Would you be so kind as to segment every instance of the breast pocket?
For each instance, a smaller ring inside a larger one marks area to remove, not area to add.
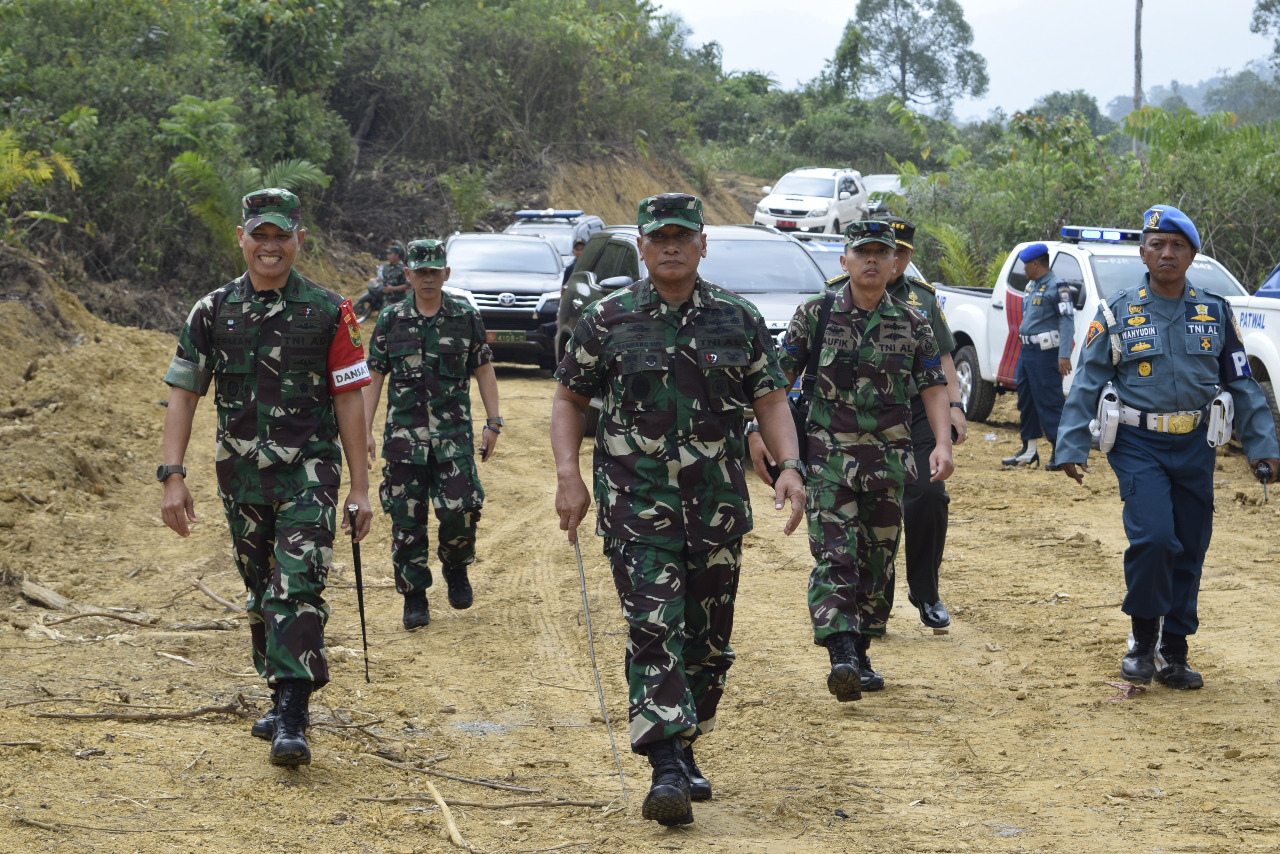
[[[637,411],[652,411],[660,408],[662,386],[669,367],[670,356],[664,350],[644,350],[622,352],[618,357],[618,373],[622,387],[621,408]]]
[[[466,377],[466,352],[464,346],[458,343],[440,344],[439,351],[439,370],[442,375],[457,379]]]
[[[249,384],[253,368],[251,363],[226,364],[215,371],[215,403],[219,408],[234,409],[243,409],[248,396]]]
[[[1209,334],[1197,335],[1189,334],[1185,335],[1185,346],[1187,354],[1208,355],[1216,356],[1220,354],[1223,346],[1221,334]]]
[[[744,409],[748,404],[746,393],[744,389],[745,372],[748,362],[748,354],[745,347],[718,347],[714,348],[698,348],[698,359],[707,383],[710,409],[714,411],[726,411]]]
[[[326,399],[324,380],[322,374],[307,372],[288,372],[281,375],[281,401],[286,407],[297,408],[310,408],[321,405]]]

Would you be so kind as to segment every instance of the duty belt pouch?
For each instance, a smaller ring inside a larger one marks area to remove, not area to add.
[[[1114,383],[1108,382],[1103,388],[1099,398],[1096,419],[1098,444],[1100,451],[1109,452],[1114,446],[1120,418],[1120,401]]]
[[[1058,347],[1060,342],[1060,335],[1056,330],[1050,332],[1042,333],[1038,336],[1039,342],[1039,348],[1042,350],[1050,350]]]
[[[1217,447],[1227,444],[1232,434],[1234,415],[1234,402],[1230,392],[1222,391],[1210,401],[1207,441],[1210,446]]]

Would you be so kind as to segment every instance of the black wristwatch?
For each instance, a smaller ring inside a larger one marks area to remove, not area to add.
[[[964,409],[964,403],[957,401],[952,401],[948,403],[951,408],[955,408]]]
[[[760,428],[757,422],[754,421],[747,424],[745,431],[747,435],[760,432]]]
[[[157,481],[163,483],[168,476],[176,473],[185,479],[187,471],[184,465],[171,465],[163,464],[158,467],[156,474]]]

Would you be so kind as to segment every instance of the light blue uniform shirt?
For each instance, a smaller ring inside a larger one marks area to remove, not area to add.
[[[1249,460],[1280,457],[1273,418],[1263,393],[1252,376],[1230,305],[1225,298],[1196,286],[1188,279],[1181,299],[1158,297],[1146,276],[1142,285],[1118,292],[1107,301],[1117,325],[1109,328],[1101,309],[1086,332],[1076,377],[1063,409],[1055,455],[1058,462],[1084,463],[1090,449],[1089,421],[1094,417],[1101,388],[1109,381],[1114,382],[1122,404],[1145,412],[1160,413],[1200,410],[1221,390],[1229,390],[1234,400],[1235,426]],[[1121,335],[1120,364],[1112,365],[1110,333]]]
[[[1029,282],[1023,294],[1023,315],[1019,330],[1020,335],[1034,335],[1057,330],[1060,336],[1058,351],[1059,358],[1070,358],[1074,331],[1074,307],[1069,286],[1051,270],[1045,276]]]

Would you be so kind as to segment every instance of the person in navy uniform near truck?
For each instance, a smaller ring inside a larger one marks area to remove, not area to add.
[[[1251,372],[1230,305],[1224,297],[1196,285],[1186,274],[1201,244],[1196,227],[1182,211],[1159,204],[1145,212],[1141,258],[1148,271],[1144,280],[1102,302],[1086,333],[1077,376],[1063,410],[1055,457],[1064,473],[1082,484],[1091,445],[1090,418],[1098,417],[1098,438],[1118,479],[1128,546],[1124,559],[1127,593],[1121,608],[1131,619],[1134,643],[1120,664],[1124,679],[1144,685],[1153,679],[1176,690],[1202,688],[1203,677],[1189,667],[1187,636],[1198,631],[1197,596],[1212,529],[1215,447],[1230,440],[1233,422],[1255,476],[1273,483],[1280,464],[1274,423],[1265,398]],[[1156,648],[1164,664],[1157,669]]]
[[[1074,305],[1070,287],[1050,270],[1048,247],[1043,243],[1033,243],[1019,252],[1028,281],[1023,298],[1023,318],[1019,330],[1021,348],[1017,370],[1020,413],[1023,409],[1022,393],[1024,386],[1045,437],[1056,449],[1058,428],[1064,401],[1061,381],[1070,373],[1074,323]],[[1022,433],[1024,449],[1012,459],[1014,465],[1033,464],[1039,461],[1034,435],[1027,424]],[[1047,469],[1055,469],[1052,457]]]

